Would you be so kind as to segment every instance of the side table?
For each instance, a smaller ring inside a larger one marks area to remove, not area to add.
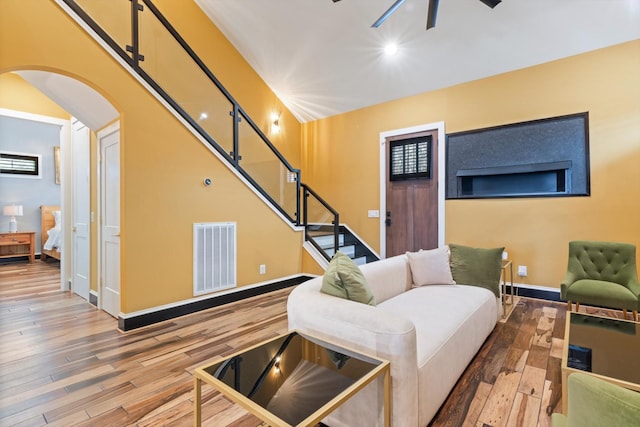
[[[35,232],[28,231],[26,232],[17,232],[13,233],[5,232],[0,233],[0,258],[9,258],[25,256],[29,256],[29,262],[32,263],[35,261]]]
[[[502,292],[501,299],[503,307],[503,317],[506,317],[509,313],[509,312],[513,307],[514,303],[514,296],[513,273],[513,265],[511,260],[501,260],[501,272],[500,283]],[[509,293],[507,293],[507,270],[509,273]],[[510,306],[510,310],[508,311],[506,309],[506,305]]]

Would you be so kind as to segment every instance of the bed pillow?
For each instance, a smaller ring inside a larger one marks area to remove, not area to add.
[[[334,296],[374,306],[376,305],[374,297],[364,276],[357,265],[346,255],[339,250],[334,256],[327,268],[323,277],[322,283],[321,292]]]
[[[450,253],[448,245],[439,248],[430,250],[421,250],[417,252],[406,252],[408,258],[414,286],[456,284],[452,276],[450,265]]]
[[[501,267],[502,253],[505,247],[488,249],[482,248],[477,248],[454,244],[450,244],[451,256],[451,270],[453,278],[457,284],[461,284],[484,287],[492,291],[498,298],[500,294],[499,285],[501,273]]]
[[[61,226],[61,211],[59,210],[54,210],[52,212],[54,219],[54,228],[60,228]]]

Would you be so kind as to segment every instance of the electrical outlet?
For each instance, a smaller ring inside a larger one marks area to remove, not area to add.
[[[522,277],[526,277],[527,275],[527,266],[518,266],[518,276]]]
[[[259,274],[262,275],[266,274],[266,266],[265,264],[261,264],[259,267]]]
[[[368,210],[368,218],[379,218],[379,210]]]

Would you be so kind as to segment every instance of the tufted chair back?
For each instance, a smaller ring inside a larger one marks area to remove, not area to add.
[[[584,279],[588,279],[612,282],[628,287],[630,282],[637,279],[636,260],[636,250],[635,245],[624,243],[589,241],[573,241],[569,243],[569,252],[568,271],[574,274],[576,280]]]

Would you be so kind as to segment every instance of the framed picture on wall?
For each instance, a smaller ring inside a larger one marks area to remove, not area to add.
[[[41,155],[36,154],[2,151],[0,154],[0,177],[19,178],[24,178],[41,179]]]
[[[60,173],[60,147],[55,145],[54,150],[54,161],[55,179],[55,183],[59,185],[61,184]]]

